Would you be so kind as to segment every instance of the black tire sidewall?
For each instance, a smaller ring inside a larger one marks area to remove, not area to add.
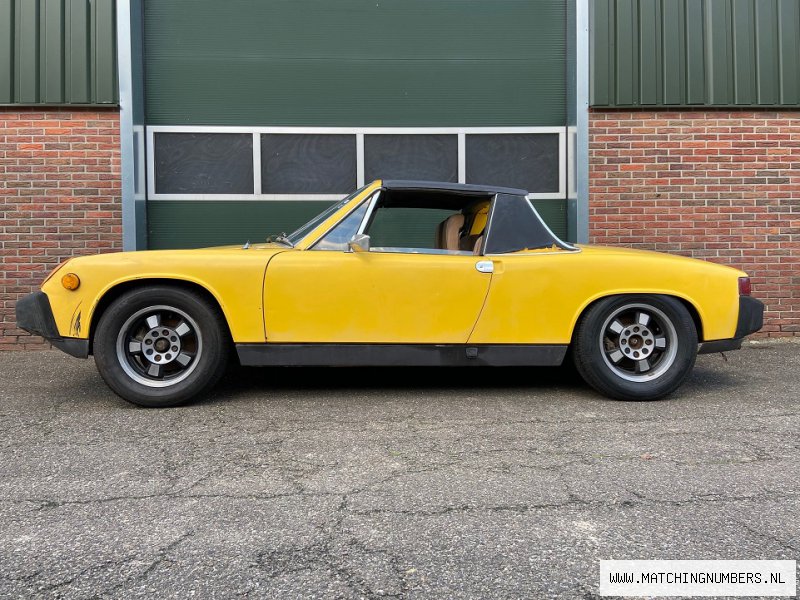
[[[600,392],[612,398],[623,400],[655,400],[674,392],[690,374],[696,360],[698,339],[695,324],[689,312],[680,300],[669,296],[653,295],[625,295],[611,297],[600,300],[587,311],[580,321],[574,341],[574,357],[575,365],[586,382]],[[644,382],[633,382],[620,378],[603,360],[599,343],[602,325],[611,313],[628,304],[640,304],[652,306],[665,314],[675,328],[678,346],[674,362],[665,373],[653,380]]]
[[[201,296],[188,290],[166,286],[149,286],[130,291],[117,298],[103,313],[93,337],[93,348],[96,365],[102,377],[112,390],[124,399],[137,405],[147,407],[166,407],[181,404],[205,392],[216,382],[225,370],[228,356],[228,338],[223,319],[217,310]],[[120,364],[116,349],[117,338],[120,330],[130,316],[140,310],[157,305],[173,306],[185,312],[195,321],[203,339],[203,350],[195,368],[187,378],[173,385],[161,388],[146,386],[132,379],[124,370]]]

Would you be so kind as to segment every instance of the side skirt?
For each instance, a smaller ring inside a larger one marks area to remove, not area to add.
[[[568,345],[484,345],[386,344],[284,344],[267,343],[263,344],[235,344],[242,366],[556,366],[562,364]]]

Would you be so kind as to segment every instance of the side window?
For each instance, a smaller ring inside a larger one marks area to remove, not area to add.
[[[445,208],[441,206],[435,208],[402,206],[377,206],[373,212],[368,226],[365,231],[370,237],[372,252],[392,252],[442,254],[473,254],[482,237],[486,224],[489,201],[461,204],[451,203],[451,207]]]
[[[365,216],[372,199],[366,200],[357,208],[330,230],[325,236],[312,247],[312,250],[341,251],[348,251],[348,241],[358,232],[359,227]]]
[[[438,230],[443,222],[451,216],[460,212],[451,210],[396,207],[378,207],[374,213],[366,233],[370,236],[373,250],[380,251],[393,248],[422,250],[439,249]]]

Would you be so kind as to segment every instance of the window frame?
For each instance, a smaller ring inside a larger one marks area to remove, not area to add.
[[[568,252],[579,252],[580,248],[564,241],[556,235],[538,213],[529,198],[522,196],[514,196],[527,203],[529,209],[539,223],[550,234],[559,250],[551,251],[545,250],[519,251],[500,253],[489,253],[485,252],[491,237],[495,212],[497,208],[497,198],[499,194],[494,194],[491,198],[487,220],[483,234],[484,239],[479,255],[469,251],[451,251],[435,248],[387,247],[375,247],[370,249],[370,253],[379,254],[407,254],[437,256],[501,256],[527,254],[533,254],[537,255]],[[301,249],[304,250],[352,253],[351,249],[322,249],[317,247],[329,234],[366,203],[369,203],[354,235],[363,234],[370,223],[378,203],[385,189],[379,186],[358,203],[353,197],[353,205],[334,222],[315,238]],[[323,225],[324,221],[297,243],[299,244]],[[346,208],[342,206],[339,210]]]
[[[340,252],[346,252],[351,251],[348,249],[344,250],[326,249],[316,247],[331,233],[348,218],[362,207],[366,203],[370,203],[356,230],[356,235],[363,233],[365,227],[384,188],[379,188],[362,201],[357,203],[323,233],[305,248],[305,250],[317,251]]]
[[[327,127],[263,127],[167,125],[145,125],[144,130],[146,144],[147,200],[210,201],[228,200],[249,201],[341,201],[349,194],[262,194],[261,167],[261,135],[280,134],[311,134],[354,135],[356,143],[356,187],[361,188],[366,184],[364,170],[365,160],[364,139],[369,135],[457,135],[458,163],[458,183],[468,183],[466,169],[466,136],[485,134],[495,135],[510,134],[558,134],[559,178],[559,190],[551,192],[531,193],[527,196],[529,200],[546,199],[567,199],[567,184],[570,167],[567,144],[568,126],[494,127]],[[253,135],[253,160],[254,194],[204,194],[158,193],[155,188],[155,139],[158,133],[245,133]]]
[[[474,255],[469,251],[458,251],[435,248],[403,247],[405,246],[377,246],[370,248],[370,253],[379,254],[414,254],[427,255],[450,256],[461,256]],[[364,226],[369,222],[365,220],[361,225]],[[422,207],[417,210],[427,210]]]
[[[475,256],[474,252],[460,250],[456,251],[436,248],[419,248],[395,246],[380,246],[378,247],[371,247],[369,252],[376,254],[405,254],[437,256]],[[371,219],[380,198],[380,192],[384,190],[382,188],[374,194],[372,203],[364,217],[356,234],[363,234],[366,230],[367,226],[371,224]],[[488,232],[489,221],[487,217],[487,224],[484,230]],[[495,196],[489,201],[492,202]]]

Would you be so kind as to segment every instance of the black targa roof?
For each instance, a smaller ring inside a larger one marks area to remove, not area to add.
[[[521,195],[500,193],[496,197],[491,208],[487,230],[487,238],[483,249],[485,254],[501,254],[519,251],[555,247],[565,250],[575,250],[572,246],[563,242],[550,230],[527,198]]]
[[[527,196],[528,192],[526,190],[496,186],[481,185],[428,181],[406,180],[382,180],[382,187],[388,190],[419,190],[440,191],[444,192],[449,191],[457,193],[493,196],[501,193],[506,194]]]
[[[411,180],[384,180],[382,184],[388,195],[382,200],[383,206],[426,207],[444,208],[457,211],[463,207],[463,196],[479,196],[487,199],[494,198],[489,218],[484,247],[484,253],[497,254],[552,247],[570,250],[576,249],[559,239],[544,222],[527,197],[526,190],[494,186]]]

